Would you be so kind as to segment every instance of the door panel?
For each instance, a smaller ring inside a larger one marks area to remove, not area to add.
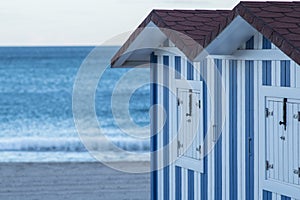
[[[200,90],[202,83],[198,82],[199,86],[195,90],[195,88],[191,89],[182,87],[183,88],[177,88],[177,96],[178,100],[177,109],[177,126],[178,130],[177,141],[177,156],[176,165],[199,172],[203,172],[203,155],[202,144],[203,138],[200,136],[203,136],[203,117],[202,98],[202,94]]]
[[[299,155],[299,126],[300,120],[299,116],[300,106],[300,100],[271,97],[266,97],[266,133],[266,144],[265,148],[266,156],[266,177],[268,180],[279,181],[283,183],[294,184],[299,185],[300,174],[299,165],[300,160]]]

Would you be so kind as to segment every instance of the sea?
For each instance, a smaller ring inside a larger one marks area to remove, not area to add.
[[[107,67],[99,82],[95,95],[95,109],[101,130],[119,148],[126,153],[115,152],[113,148],[105,147],[101,148],[102,157],[96,157],[88,151],[81,139],[74,122],[74,116],[72,106],[72,99],[75,79],[82,64],[95,47],[0,47],[0,162],[103,162],[149,160],[149,139],[139,140],[123,132],[115,121],[111,107],[111,96],[115,86],[123,75],[131,69],[112,69],[107,65],[112,57],[119,47],[111,46],[100,47],[102,54],[97,62],[103,67]],[[148,127],[150,121],[149,116],[149,85],[146,84],[134,91],[130,98],[128,112],[135,125],[142,127]],[[139,71],[139,79],[149,80],[149,69],[144,68]],[[123,101],[123,95],[116,95],[116,101]],[[128,86],[131,81],[127,81]]]

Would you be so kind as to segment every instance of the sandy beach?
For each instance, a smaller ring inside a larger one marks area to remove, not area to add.
[[[150,177],[149,173],[139,174],[131,174],[117,171],[109,168],[100,163],[0,163],[0,200],[58,200],[62,199],[67,200],[92,200],[96,199],[107,200],[146,200],[150,198]],[[132,163],[120,162],[119,165],[133,165],[137,168],[150,164],[146,162],[138,162]]]

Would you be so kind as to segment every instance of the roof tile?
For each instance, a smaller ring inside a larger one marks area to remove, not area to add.
[[[293,9],[292,8],[280,6],[277,4],[277,6],[274,5],[270,6],[266,6],[261,8],[263,12],[264,11],[275,13],[291,12],[293,12]]]
[[[170,32],[167,33],[172,41],[176,41],[176,46],[180,49],[187,55],[191,54],[195,55],[200,52],[201,48],[199,47],[195,48],[192,44],[192,39],[196,41],[201,46],[205,47],[213,41],[221,31],[225,29],[227,25],[231,23],[236,16],[240,16],[253,26],[278,47],[298,63],[300,65],[300,1],[296,2],[269,2],[248,1],[244,2],[240,2],[232,11],[218,10],[153,10],[147,18],[142,23],[139,27],[146,27],[149,22],[153,21],[158,27],[176,31],[178,33]],[[130,37],[117,53],[112,60],[112,64],[121,55],[140,32],[141,31],[137,29]]]
[[[293,23],[285,22],[287,23],[276,21],[272,22],[268,24],[275,29],[278,28],[282,28],[280,29],[285,28],[297,28],[298,26],[297,24]]]

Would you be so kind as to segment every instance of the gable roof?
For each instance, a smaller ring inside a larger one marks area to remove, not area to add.
[[[273,43],[282,51],[300,65],[300,1],[294,2],[250,2],[244,1],[246,2],[240,2],[232,11],[224,10],[153,10],[129,38],[112,59],[111,63],[113,68],[117,59],[124,54],[130,45],[144,28],[152,21],[158,28],[165,28],[180,32],[195,41],[204,48],[208,46],[237,16],[241,17]],[[169,39],[185,54],[191,56],[189,59],[193,60],[202,50],[192,45],[194,41],[190,41],[187,37],[172,38],[172,35],[168,35]]]
[[[230,20],[239,15],[243,18],[256,29],[261,33],[287,55],[296,62],[300,65],[300,1],[290,2],[284,1],[286,2],[242,2],[237,5],[233,10],[232,14],[228,18],[227,24],[230,23]]]
[[[202,49],[198,49],[194,46],[195,42],[201,45],[202,47],[209,43],[206,38],[214,37],[213,33],[215,29],[219,27],[220,22],[224,20],[231,11],[223,10],[216,11],[214,10],[152,10],[152,11],[133,33],[112,59],[112,67],[116,60],[126,51],[129,46],[149,23],[152,22],[170,37],[169,38],[181,51],[187,55],[191,55],[194,50],[194,57],[203,50]],[[172,35],[168,35],[167,30],[174,30],[174,32],[182,33],[182,35],[176,34]]]

